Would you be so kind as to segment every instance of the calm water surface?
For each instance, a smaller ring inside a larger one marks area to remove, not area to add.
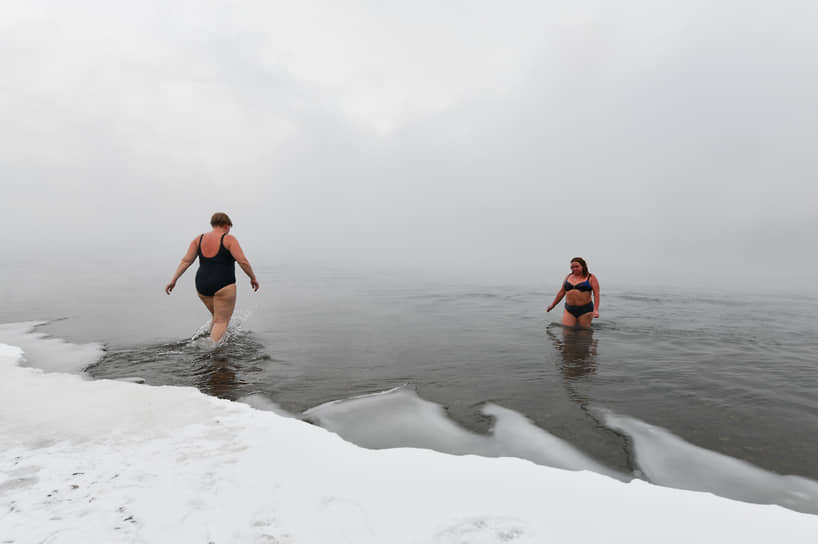
[[[816,301],[811,298],[747,294],[716,296],[619,289],[603,285],[602,316],[591,331],[572,331],[555,324],[562,311],[543,312],[555,293],[550,290],[492,287],[468,288],[433,283],[415,284],[329,274],[312,276],[269,276],[262,282],[264,297],[241,292],[233,335],[226,345],[211,353],[188,341],[207,316],[192,293],[174,294],[174,308],[157,320],[166,329],[185,330],[185,334],[169,338],[121,335],[124,324],[111,323],[104,303],[129,294],[103,297],[99,307],[87,304],[72,317],[48,325],[54,335],[106,342],[107,356],[88,371],[96,378],[139,376],[151,384],[192,385],[207,393],[234,400],[260,393],[288,412],[298,413],[325,402],[407,385],[422,398],[445,407],[448,417],[470,430],[485,433],[491,422],[479,409],[488,401],[521,413],[543,429],[566,440],[613,469],[629,472],[634,464],[627,440],[600,423],[599,409],[608,410],[664,428],[692,444],[742,460],[780,474],[795,474],[818,480],[818,399]],[[130,320],[147,324],[151,304],[169,304],[163,298],[131,310]],[[96,308],[98,318],[81,317]]]

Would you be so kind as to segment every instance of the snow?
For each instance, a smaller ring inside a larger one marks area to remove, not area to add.
[[[0,324],[0,337],[4,343],[19,347],[25,352],[21,364],[35,367],[51,372],[78,372],[99,359],[103,353],[102,345],[96,343],[84,344],[73,344],[58,338],[49,337],[44,333],[37,331],[35,328],[46,323],[38,321]]]
[[[628,483],[589,471],[568,471],[514,458],[448,454],[416,448],[368,450],[343,440],[333,432],[297,419],[204,395],[192,388],[146,386],[129,382],[88,380],[79,375],[33,369],[27,350],[0,343],[0,529],[0,543],[87,543],[91,542],[202,543],[471,543],[616,542],[814,542],[818,529],[818,517],[778,507],[739,502],[704,493],[659,487],[636,479]],[[39,338],[55,350],[35,356],[60,358],[57,347],[68,353],[85,353],[87,366],[99,356],[98,346],[60,346]],[[68,366],[81,369],[78,358]]]
[[[303,412],[305,417],[338,434],[358,445],[371,448],[415,446],[458,455],[472,453],[488,457],[514,457],[527,459],[539,464],[572,470],[588,470],[625,480],[631,478],[610,470],[567,442],[539,429],[520,414],[491,403],[482,407],[482,412],[495,420],[489,434],[482,435],[463,429],[445,415],[443,406],[420,398],[414,391],[398,388],[373,395],[365,395],[324,404]]]
[[[637,463],[641,471],[650,481],[660,485],[677,488],[709,491],[721,496],[744,501],[779,504],[798,510],[818,514],[818,482],[797,476],[776,474],[759,468],[744,461],[689,444],[665,430],[631,418],[604,412],[604,418],[608,426],[627,435],[633,443]]]

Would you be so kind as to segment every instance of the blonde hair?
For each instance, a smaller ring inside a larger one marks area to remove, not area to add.
[[[222,212],[217,212],[212,215],[210,223],[212,227],[222,226],[220,227],[229,226],[233,226],[232,222],[227,214]]]

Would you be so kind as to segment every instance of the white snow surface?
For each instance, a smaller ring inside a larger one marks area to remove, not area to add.
[[[527,459],[539,464],[572,470],[589,470],[623,480],[630,480],[628,476],[611,470],[568,443],[540,429],[518,413],[491,403],[484,405],[480,411],[493,418],[494,424],[487,435],[477,434],[459,426],[445,415],[443,406],[420,398],[414,391],[398,388],[389,391],[326,403],[305,411],[303,415],[358,445],[371,448],[379,448],[390,438],[389,447],[411,446],[460,455],[471,453],[489,457],[513,457]],[[256,400],[255,406],[263,409],[263,405]]]
[[[452,543],[639,542],[816,542],[818,517],[773,506],[737,502],[706,493],[670,489],[635,480],[626,483],[589,471],[571,472],[518,459],[452,455],[421,449],[366,450],[343,440],[334,433],[302,421],[202,394],[194,388],[154,387],[119,381],[88,381],[79,376],[20,366],[28,358],[20,346],[0,345],[0,543],[378,543]]]
[[[45,333],[36,330],[37,326],[47,324],[41,321],[31,321],[18,323],[6,323],[0,324],[0,341],[21,348],[24,353],[21,364],[25,366],[32,366],[50,372],[79,372],[102,357],[103,353],[102,345],[96,343],[82,344],[74,344],[59,338],[50,337]]]

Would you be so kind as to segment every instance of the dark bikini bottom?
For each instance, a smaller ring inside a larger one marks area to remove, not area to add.
[[[566,303],[564,309],[577,318],[584,314],[594,311],[594,305],[592,301],[584,305],[578,306],[570,305]]]

